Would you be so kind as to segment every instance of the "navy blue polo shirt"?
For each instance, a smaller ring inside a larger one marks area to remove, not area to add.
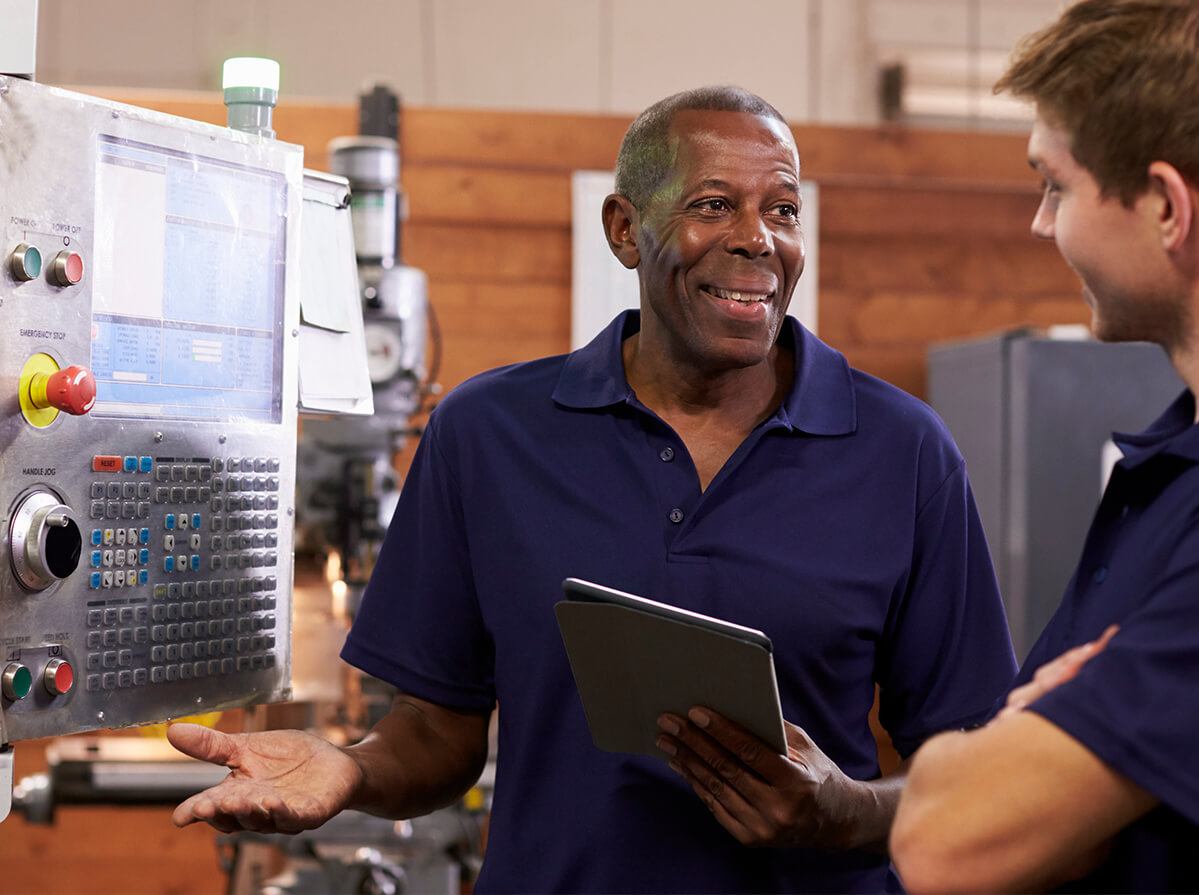
[[[866,853],[744,848],[720,827],[683,780],[655,758],[601,752],[592,743],[553,612],[565,577],[576,576],[763,630],[773,639],[782,708],[852,778],[878,777],[877,746],[867,723],[876,680],[881,688],[881,717],[901,754],[908,754],[933,732],[981,722],[1016,670],[995,580],[961,458],[943,424],[923,402],[849,367],[843,358],[789,318],[780,342],[796,354],[794,386],[780,407],[747,438],[705,490],[679,436],[634,396],[623,374],[620,342],[638,330],[639,314],[629,311],[578,352],[494,370],[469,380],[448,394],[430,418],[343,655],[348,662],[416,696],[459,709],[488,713],[498,702],[497,768],[487,852],[476,890],[536,892],[880,891],[894,883],[887,859]]]
[[[1142,434],[1114,436],[1125,455],[1115,467],[1084,545],[1082,557],[1061,605],[1027,659],[1018,683],[1025,682],[1039,666],[1073,646],[1095,639],[1112,623],[1122,627],[1104,651],[1086,664],[1076,678],[1034,703],[1030,708],[1072,736],[1104,762],[1157,797],[1163,805],[1117,835],[1111,854],[1095,872],[1069,888],[1090,892],[1199,892],[1199,725],[1194,714],[1199,692],[1199,428],[1193,424],[1196,404],[1188,391]]]

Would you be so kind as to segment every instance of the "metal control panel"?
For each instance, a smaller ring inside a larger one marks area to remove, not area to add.
[[[0,743],[127,725],[287,698],[289,690],[296,419],[299,225],[303,159],[300,147],[0,76],[0,582]]]

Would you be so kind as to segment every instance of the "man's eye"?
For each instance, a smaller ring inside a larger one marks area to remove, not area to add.
[[[718,198],[707,198],[696,203],[695,207],[708,211],[721,212],[727,210],[728,206],[724,199]]]
[[[790,218],[795,218],[799,216],[799,209],[797,205],[790,203],[784,203],[776,207],[776,211],[779,215]]]

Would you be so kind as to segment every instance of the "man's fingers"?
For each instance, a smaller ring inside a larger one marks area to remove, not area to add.
[[[1057,658],[1045,664],[1035,672],[1031,681],[1009,693],[1003,709],[995,715],[997,719],[1017,713],[1054,688],[1074,678],[1088,661],[1106,648],[1119,629],[1119,625],[1110,625],[1098,638],[1068,650]]]
[[[235,757],[237,752],[236,740],[230,735],[200,725],[188,723],[175,723],[168,726],[167,738],[174,747],[188,756],[212,763],[228,766]]]

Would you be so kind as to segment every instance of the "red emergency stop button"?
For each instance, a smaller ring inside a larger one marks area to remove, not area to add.
[[[72,666],[65,660],[56,658],[49,661],[43,673],[43,684],[51,696],[56,696],[65,694],[71,690],[74,680],[74,674]]]
[[[96,397],[96,382],[90,370],[82,366],[74,365],[50,374],[36,373],[31,380],[29,397],[35,408],[42,409],[52,407],[73,415],[86,414],[94,405]]]
[[[51,264],[49,272],[49,278],[54,284],[65,287],[77,284],[82,278],[84,270],[83,259],[78,253],[64,249],[58,253]]]

